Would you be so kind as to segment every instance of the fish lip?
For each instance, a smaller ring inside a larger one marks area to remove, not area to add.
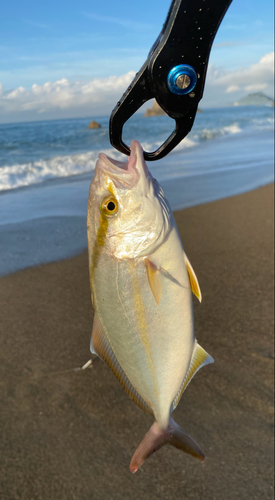
[[[140,171],[140,165],[145,176],[146,177],[150,176],[151,178],[151,174],[150,174],[146,163],[144,157],[144,152],[142,147],[138,141],[136,140],[132,140],[131,145],[131,149],[130,147],[131,153],[129,158],[129,162],[133,161],[133,158],[135,161],[135,165]]]
[[[99,160],[102,160],[107,166],[108,167],[115,171],[120,171],[121,169],[126,170],[127,170],[127,163],[120,161],[114,159],[110,157],[104,153],[99,153],[99,157],[98,155]]]
[[[141,146],[138,141],[134,140],[131,143],[130,156],[128,156],[126,162],[115,160],[103,153],[100,153],[97,165],[102,171],[111,177],[117,187],[124,187],[128,189],[136,185],[142,173],[147,177],[150,175],[148,171],[147,166],[144,160],[143,151]],[[141,170],[140,165],[143,165]]]

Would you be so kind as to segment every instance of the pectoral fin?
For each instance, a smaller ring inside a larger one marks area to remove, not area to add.
[[[196,275],[190,262],[185,253],[184,255],[185,261],[189,277],[191,288],[191,289],[194,294],[198,299],[201,303],[202,299],[202,296],[200,288]]]
[[[142,409],[146,412],[152,415],[153,413],[151,409],[145,401],[141,397],[132,385],[120,365],[110,345],[100,320],[99,316],[95,312],[91,341],[90,345],[90,349],[93,354],[97,354],[111,369],[114,374],[121,384],[125,391],[132,400]]]
[[[214,362],[214,359],[196,342],[195,347],[188,371],[185,377],[181,387],[177,395],[172,404],[172,412],[176,408],[180,400],[183,393],[187,387],[189,383],[197,371],[202,367],[206,365]]]
[[[150,285],[151,290],[158,305],[160,301],[162,293],[163,287],[164,279],[163,275],[160,270],[149,258],[145,259],[145,263],[147,271],[148,280]]]

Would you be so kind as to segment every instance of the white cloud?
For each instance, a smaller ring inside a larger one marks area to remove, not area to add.
[[[52,82],[47,82],[42,85],[33,84],[29,90],[21,86],[9,92],[5,92],[0,83],[0,114],[2,122],[60,118],[83,116],[91,116],[108,115],[134,77],[136,72],[132,71],[120,76],[111,76],[107,78],[98,78],[87,82],[79,81],[72,82],[65,78]],[[233,95],[232,101],[244,96],[249,92],[255,92],[264,90],[267,95],[273,96],[274,64],[274,53],[269,53],[262,57],[259,62],[248,67],[240,68],[232,72],[226,71],[213,65],[209,66],[202,107],[218,106],[227,105],[226,97],[229,93]]]
[[[94,13],[90,13],[85,12],[81,13],[86,17],[99,22],[115,24],[131,30],[131,31],[143,29],[147,29],[152,28],[152,25],[147,23],[142,23],[134,21],[129,19],[125,19],[111,16],[106,16],[98,15]]]
[[[88,114],[90,108],[90,114],[108,114],[131,82],[136,72],[130,72],[121,76],[111,76],[107,78],[95,79],[89,82],[70,82],[64,78],[55,82],[47,82],[43,85],[33,84],[30,90],[20,87],[6,94],[0,94],[0,114],[23,114],[32,111],[39,115],[53,113],[58,117],[65,110],[71,116],[83,113]]]
[[[205,95],[202,103],[209,106],[221,105],[225,105],[225,94],[234,94],[234,100],[244,96],[250,92],[254,92],[265,91],[266,95],[272,97],[274,94],[274,52],[265,55],[256,63],[248,67],[239,68],[234,71],[227,71],[212,64],[209,65],[205,90]]]
[[[7,93],[6,99],[16,99],[20,96],[22,96],[22,94],[26,94],[26,89],[23,87],[21,86],[16,89],[8,94]]]
[[[230,86],[226,88],[226,93],[230,93],[235,92],[241,89],[240,88],[240,87],[236,85],[230,85]]]
[[[258,92],[263,90],[267,88],[267,83],[258,83],[260,84],[254,83],[256,84],[249,85],[245,87],[244,87],[246,91],[251,92]]]
[[[247,68],[240,68],[234,71],[228,72],[209,66],[209,79],[212,85],[223,86],[229,87],[234,85],[244,89],[248,85],[259,85],[272,83],[274,76],[274,51],[263,56],[258,63],[254,64]]]
[[[29,25],[33,26],[40,29],[42,28],[43,29],[50,29],[49,26],[43,23],[40,23],[32,21],[28,19],[23,19],[24,23],[28,24]]]
[[[245,24],[226,24],[223,26],[223,30],[231,30],[236,31],[234,30],[240,31],[238,30],[242,31],[246,29],[247,25]]]

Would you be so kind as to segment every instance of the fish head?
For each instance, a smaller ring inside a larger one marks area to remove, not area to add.
[[[126,162],[115,161],[101,152],[96,165],[95,174],[90,186],[88,205],[88,238],[89,248],[96,243],[101,246],[102,250],[119,259],[141,257],[153,252],[162,242],[168,233],[171,214],[171,210],[162,189],[150,173],[145,162],[142,148],[138,141],[133,140],[131,144],[131,153]]]

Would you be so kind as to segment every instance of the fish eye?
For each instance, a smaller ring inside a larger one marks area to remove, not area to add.
[[[118,210],[118,203],[115,197],[114,196],[110,196],[102,200],[101,204],[100,209],[103,215],[107,216],[112,216],[116,214]]]

